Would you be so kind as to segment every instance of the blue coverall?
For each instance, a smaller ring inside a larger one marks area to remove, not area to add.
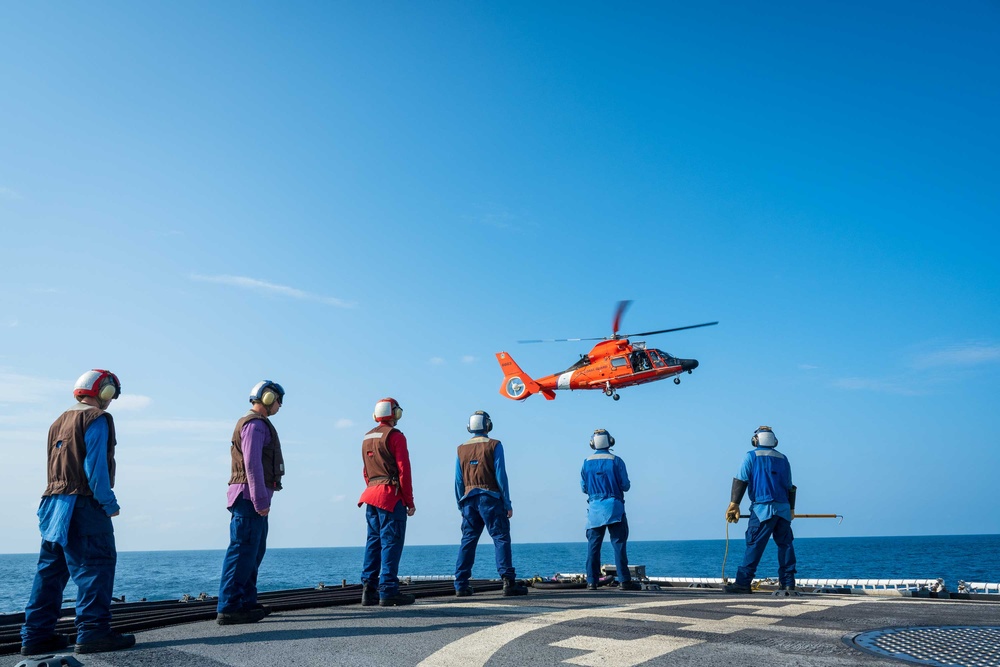
[[[622,583],[630,581],[626,546],[629,530],[624,508],[624,493],[631,488],[624,461],[606,450],[599,450],[584,461],[581,471],[581,488],[588,496],[588,515],[587,526],[588,548],[586,574],[588,584],[597,584],[600,579],[601,548],[605,532],[609,532],[619,579]]]
[[[735,584],[739,586],[750,586],[769,538],[773,537],[778,549],[778,570],[780,586],[793,587],[796,567],[791,524],[792,514],[789,495],[792,485],[790,464],[785,456],[772,448],[757,447],[747,453],[736,478],[748,483],[748,494],[752,504],[746,535],[746,550],[743,562],[738,569]]]
[[[71,577],[78,588],[76,611],[77,643],[86,643],[103,638],[111,633],[111,603],[117,556],[111,516],[121,509],[111,488],[107,461],[108,429],[107,419],[103,415],[91,422],[84,435],[86,449],[84,472],[93,496],[69,495],[43,496],[38,511],[42,540],[37,567],[21,633],[22,644],[33,644],[53,637],[61,609],[63,592]]]

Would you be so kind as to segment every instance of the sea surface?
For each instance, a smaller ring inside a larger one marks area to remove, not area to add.
[[[942,578],[949,590],[956,590],[958,581],[1000,582],[1000,535],[964,535],[960,536],[805,538],[795,539],[798,578]],[[127,601],[180,599],[183,595],[217,595],[224,551],[218,550],[193,551],[119,552],[114,595]],[[258,584],[261,591],[309,587],[320,584],[358,583],[364,547],[269,549],[261,567]],[[630,541],[628,547],[629,563],[646,566],[648,576],[697,577],[721,577],[725,540],[698,540],[694,541]],[[513,544],[514,563],[519,577],[583,572],[586,554],[586,542],[564,543]],[[22,612],[30,592],[38,555],[30,554],[0,555],[0,613]],[[399,576],[452,576],[458,545],[442,546],[405,546]],[[486,535],[477,552],[473,578],[497,578],[492,544]],[[725,575],[732,579],[744,553],[742,533],[730,541]],[[773,541],[766,551],[757,572],[757,577],[772,577],[777,575],[776,554]],[[614,562],[607,540],[602,554],[604,563]],[[63,598],[68,601],[75,599],[76,591],[71,581]]]

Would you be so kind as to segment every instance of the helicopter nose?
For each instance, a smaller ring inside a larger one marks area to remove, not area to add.
[[[699,363],[697,359],[680,359],[681,365],[683,371],[690,371],[698,367]]]

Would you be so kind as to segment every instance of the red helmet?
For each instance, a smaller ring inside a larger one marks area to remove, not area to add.
[[[395,420],[397,423],[401,418],[403,411],[397,401],[391,397],[387,397],[380,400],[376,403],[373,414],[373,419],[378,422],[382,423],[388,421]]]
[[[118,398],[121,393],[121,385],[116,375],[109,371],[101,369],[94,369],[83,374],[76,382],[73,393],[75,397],[87,396],[97,398],[104,401],[108,401]]]

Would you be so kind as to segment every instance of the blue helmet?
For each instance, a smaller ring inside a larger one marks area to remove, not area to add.
[[[249,398],[250,403],[261,403],[268,407],[276,402],[280,405],[283,403],[285,392],[281,385],[269,380],[263,380],[255,385],[251,390]]]

